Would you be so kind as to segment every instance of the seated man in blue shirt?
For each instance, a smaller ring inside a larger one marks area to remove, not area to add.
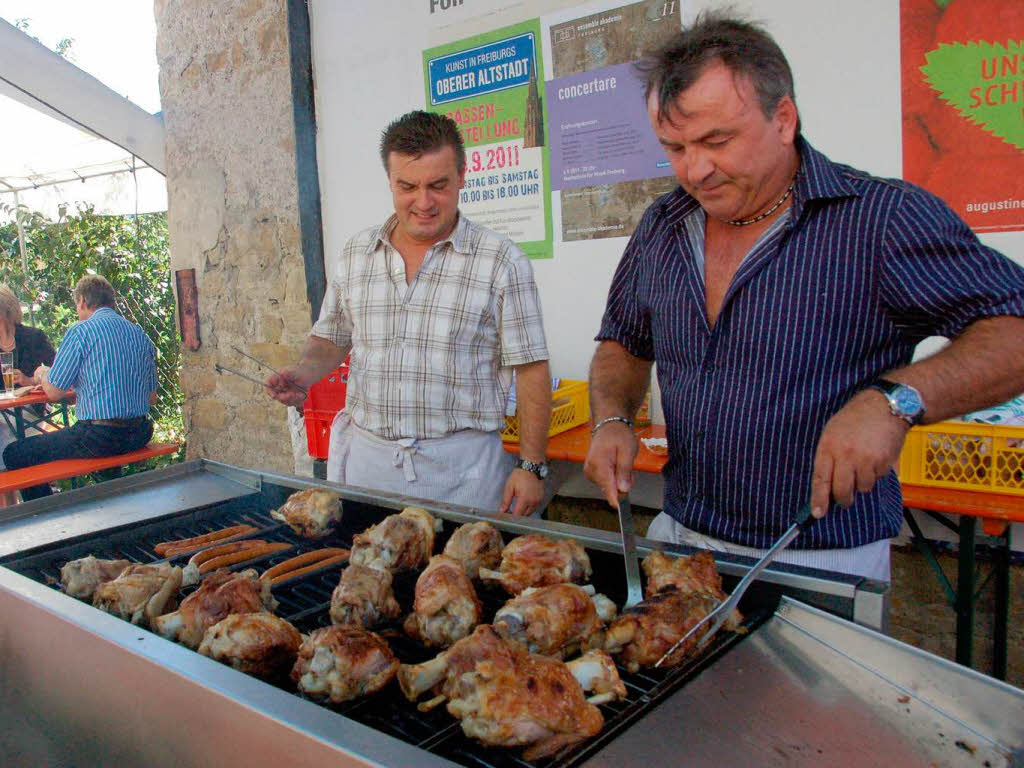
[[[649,207],[628,244],[613,280],[590,374],[595,431],[585,469],[612,505],[629,487],[637,443],[630,426],[656,361],[669,444],[664,510],[650,526],[649,537],[754,556],[763,553],[789,526],[795,513],[810,503],[816,520],[779,560],[889,580],[889,541],[901,526],[901,493],[893,468],[909,429],[1003,401],[1024,390],[1024,270],[982,243],[939,198],[907,182],[876,177],[829,160],[802,138],[790,67],[775,41],[756,25],[708,13],[644,64],[650,121],[681,186]],[[953,339],[938,355],[912,363],[915,346],[930,335]]]
[[[74,389],[78,421],[69,428],[23,439],[9,444],[3,452],[4,464],[12,470],[63,458],[95,458],[130,452],[146,446],[154,428],[147,414],[156,394],[155,346],[142,329],[115,312],[115,291],[106,279],[96,275],[88,275],[78,280],[73,293],[79,321],[69,329],[60,345],[52,369],[41,366],[34,372],[46,393],[53,399],[65,397]],[[26,501],[51,494],[49,484],[22,489],[22,499]]]

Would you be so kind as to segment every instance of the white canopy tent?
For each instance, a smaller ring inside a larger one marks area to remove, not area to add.
[[[166,189],[162,173],[164,158],[162,121],[159,116],[148,113],[5,21],[0,22],[0,175],[0,221],[11,221],[20,205],[57,220],[63,211],[74,212],[78,203],[91,204],[98,213],[113,214],[143,213],[167,210]],[[20,235],[20,254],[24,268],[24,242]]]

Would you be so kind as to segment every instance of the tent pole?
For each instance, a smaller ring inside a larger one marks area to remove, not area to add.
[[[23,221],[22,217],[23,213],[20,204],[18,192],[14,190],[14,197],[19,246],[23,272],[27,287],[29,283]],[[33,309],[34,303],[34,295],[29,298],[28,302],[30,325],[35,326]]]

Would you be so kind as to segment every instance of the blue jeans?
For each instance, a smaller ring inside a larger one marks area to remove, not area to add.
[[[50,433],[27,437],[9,444],[3,451],[3,461],[9,471],[60,459],[75,458],[98,458],[127,453],[144,447],[152,437],[153,423],[147,418],[143,418],[128,426],[116,426],[96,425],[79,422],[69,427]],[[22,499],[26,501],[50,495],[52,492],[48,483],[26,488],[21,491]]]

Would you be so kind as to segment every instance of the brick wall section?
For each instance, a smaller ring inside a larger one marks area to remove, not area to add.
[[[168,210],[172,269],[195,268],[197,279],[202,346],[197,352],[183,351],[182,385],[189,458],[206,457],[248,467],[293,472],[306,453],[300,418],[262,395],[254,383],[214,372],[214,362],[258,376],[257,367],[231,350],[232,344],[277,367],[294,361],[310,324],[299,229],[286,7],[283,0],[155,0],[162,107],[166,131]]]

